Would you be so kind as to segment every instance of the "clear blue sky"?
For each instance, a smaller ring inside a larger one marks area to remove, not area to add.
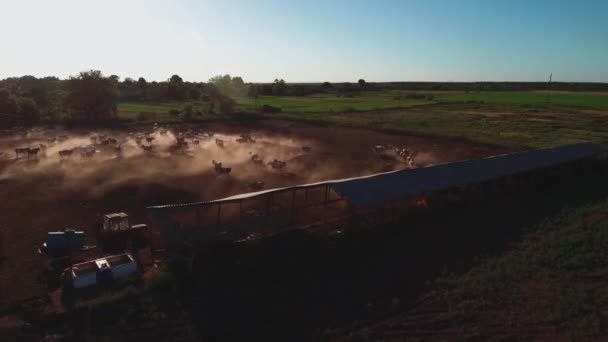
[[[88,69],[99,69],[107,75],[116,74],[123,78],[142,76],[149,80],[165,80],[175,73],[190,81],[204,81],[217,74],[241,75],[246,81],[267,82],[280,77],[288,82],[355,81],[360,78],[372,81],[544,81],[552,71],[555,80],[608,82],[608,0],[561,1],[557,0],[363,0],[326,1],[230,0],[219,1],[201,0],[132,0],[0,0],[0,29],[1,35],[0,78],[25,75],[66,77]]]

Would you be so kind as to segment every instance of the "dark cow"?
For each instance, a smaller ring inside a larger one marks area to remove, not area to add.
[[[61,150],[58,152],[61,159],[62,158],[66,158],[71,157],[74,151],[72,149],[68,149],[66,150]]]

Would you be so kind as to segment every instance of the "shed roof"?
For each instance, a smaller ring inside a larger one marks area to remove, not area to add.
[[[595,155],[605,150],[599,145],[585,143],[500,155],[486,158],[432,166],[409,170],[403,170],[374,177],[360,178],[333,184],[333,189],[350,204],[356,207],[370,206],[393,200],[401,199],[425,193],[440,191],[458,186],[483,182],[505,176],[539,169]]]
[[[122,212],[118,213],[111,213],[103,216],[109,219],[118,218],[124,218],[129,216],[126,213]]]

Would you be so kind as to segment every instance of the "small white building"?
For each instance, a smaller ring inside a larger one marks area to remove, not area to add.
[[[128,277],[129,276],[137,271],[137,265],[132,255],[128,253],[125,254],[110,256],[73,265],[70,270],[70,275],[71,275],[74,288],[82,288],[92,286],[107,280],[114,280]]]

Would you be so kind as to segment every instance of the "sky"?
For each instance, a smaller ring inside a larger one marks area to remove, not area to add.
[[[289,82],[356,82],[360,77],[369,82],[400,81],[545,81],[552,72],[555,81],[608,82],[608,0],[360,0],[216,0],[0,0],[0,79],[23,75],[68,77],[90,69],[101,70],[104,74],[160,81],[178,73],[186,81],[205,81],[218,74],[241,76],[247,82],[271,82],[277,77]]]

